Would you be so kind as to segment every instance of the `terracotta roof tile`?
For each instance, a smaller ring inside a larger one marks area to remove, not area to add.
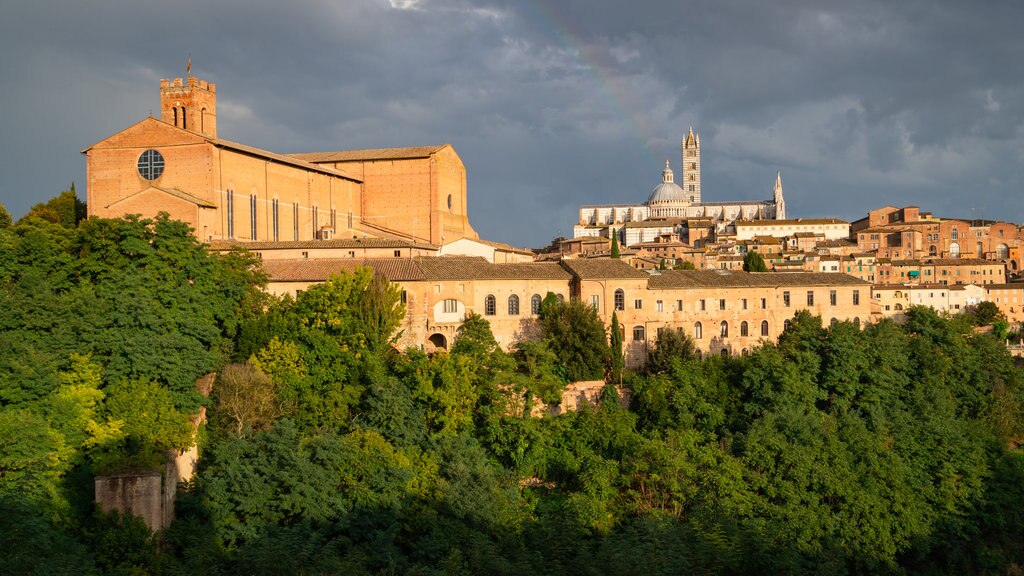
[[[431,146],[349,150],[289,154],[291,157],[313,163],[348,162],[381,160],[425,158],[444,148],[448,144]]]
[[[480,257],[442,256],[444,257],[423,257],[414,259],[427,280],[447,280],[536,279],[555,279],[568,281],[572,276],[556,263],[491,263]]]
[[[263,269],[269,276],[271,282],[293,281],[320,282],[325,281],[328,277],[342,273],[351,273],[358,267],[369,267],[391,281],[403,281],[424,280],[424,274],[415,261],[407,258],[376,259],[350,259],[321,259],[269,260],[262,263]]]
[[[633,268],[621,260],[607,258],[581,259],[563,260],[561,264],[575,276],[581,279],[604,278],[644,278],[648,276],[646,273]]]
[[[752,273],[735,270],[731,271],[725,270],[675,270],[664,271],[652,276],[648,284],[649,289],[666,289],[700,287],[709,288],[753,287],[818,286],[859,285],[870,286],[869,282],[841,273],[795,272],[774,273],[770,272]]]
[[[328,240],[273,241],[238,241],[218,240],[210,243],[210,250],[228,250],[234,248],[242,248],[252,250],[296,249],[335,249],[358,248],[415,248],[429,250],[437,250],[439,246],[423,243],[416,243],[400,239],[376,238],[360,238],[356,239],[340,238],[336,238]]]

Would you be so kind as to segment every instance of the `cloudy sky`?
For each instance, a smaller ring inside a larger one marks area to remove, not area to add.
[[[858,218],[874,206],[916,204],[939,215],[1024,221],[1024,5],[1018,1],[872,0],[844,1],[749,0],[618,2],[587,0],[323,0],[46,1],[10,1],[0,9],[0,200],[16,218],[74,182],[84,198],[85,169],[80,150],[158,111],[158,80],[183,75],[186,57],[191,53],[193,74],[218,84],[218,127],[220,136],[280,153],[452,143],[467,167],[471,221],[484,238],[537,247],[559,234],[570,235],[579,204],[643,202],[668,158],[679,172],[679,141],[690,125],[701,135],[704,200],[767,199],[781,169],[790,216]]]

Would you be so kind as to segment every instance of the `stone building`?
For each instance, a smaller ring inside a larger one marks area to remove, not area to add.
[[[661,329],[683,330],[692,337],[701,354],[742,355],[763,340],[775,341],[797,311],[804,309],[822,317],[825,323],[847,321],[861,324],[871,318],[871,283],[840,273],[748,273],[738,270],[644,272],[616,259],[567,259],[558,263],[494,264],[476,256],[402,259],[264,260],[264,268],[270,276],[269,291],[278,294],[293,294],[338,273],[366,265],[402,287],[407,313],[399,346],[435,350],[449,347],[466,314],[472,311],[486,317],[498,342],[507,349],[520,339],[535,337],[541,300],[550,292],[563,299],[576,298],[595,308],[603,323],[610,326],[612,313],[617,313],[624,330],[627,366],[642,366]]]
[[[198,239],[273,242],[372,237],[399,238],[437,245],[478,235],[469,224],[466,197],[466,174],[461,159],[450,145],[296,154],[277,154],[218,137],[215,84],[194,77],[160,80],[161,118],[149,117],[85,149],[87,169],[87,203],[90,216],[115,217],[136,213],[149,217],[163,211],[193,227]]]
[[[638,205],[585,205],[580,208],[578,222],[574,227],[574,237],[597,236],[609,237],[613,234],[619,234],[621,242],[628,246],[636,243],[651,242],[659,235],[673,233],[681,235],[689,244],[695,244],[695,239],[689,236],[687,221],[693,219],[710,219],[718,232],[727,232],[736,220],[755,220],[786,219],[786,210],[780,174],[776,178],[772,199],[763,201],[707,202],[702,200],[700,139],[691,129],[682,141],[682,183],[676,183],[668,160],[662,173],[662,180],[651,192],[645,203]]]

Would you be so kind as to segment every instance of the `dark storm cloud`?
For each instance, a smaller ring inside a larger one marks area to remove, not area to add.
[[[881,204],[916,204],[940,214],[1024,220],[1020,201],[1024,108],[1024,45],[1017,37],[1023,9],[1016,3],[910,2],[664,2],[385,0],[298,2],[185,2],[18,2],[0,9],[0,173],[0,200],[17,216],[84,176],[84,160],[77,151],[157,111],[157,79],[182,75],[186,56],[192,54],[194,74],[218,83],[219,128],[225,137],[280,152],[452,143],[468,167],[471,220],[483,236],[522,245],[542,245],[557,233],[570,234],[579,203],[643,202],[667,158],[678,171],[678,141],[691,123],[702,135],[706,200],[767,198],[777,169],[782,169],[789,210],[795,216],[833,215],[852,219]]]

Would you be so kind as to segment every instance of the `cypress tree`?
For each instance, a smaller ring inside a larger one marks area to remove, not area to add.
[[[611,250],[611,258],[618,259],[620,258],[620,253],[619,246],[617,238],[617,233],[612,235]]]

